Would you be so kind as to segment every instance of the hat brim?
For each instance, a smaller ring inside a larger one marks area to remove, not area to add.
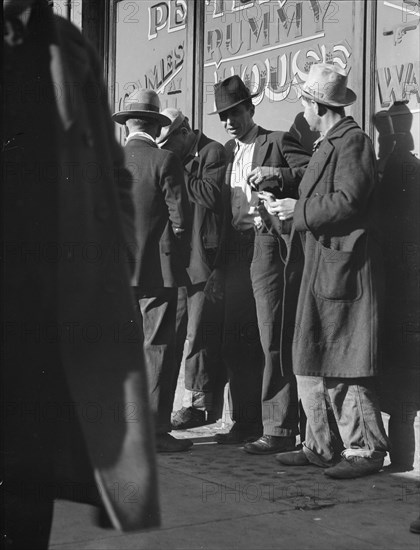
[[[300,88],[301,94],[306,98],[310,99],[316,102],[327,106],[338,107],[344,107],[352,104],[356,101],[357,97],[355,93],[349,88],[346,88],[346,95],[343,102],[331,101],[325,101],[308,92],[301,87]]]
[[[119,124],[124,125],[128,119],[137,118],[148,118],[153,119],[159,122],[163,126],[168,126],[171,124],[171,120],[166,116],[156,112],[150,111],[136,110],[131,111],[121,111],[117,112],[112,115],[112,119]]]
[[[157,137],[156,142],[159,146],[163,146],[178,128],[181,126],[185,119],[185,116],[181,117],[183,118],[179,117],[176,121],[171,121],[172,127],[167,131],[169,132],[165,132],[161,140],[161,137],[162,133]]]
[[[248,97],[238,101],[228,106],[218,110],[208,113],[208,115],[213,115],[221,113],[226,111],[248,100],[258,96],[261,93],[256,93],[252,94]]]

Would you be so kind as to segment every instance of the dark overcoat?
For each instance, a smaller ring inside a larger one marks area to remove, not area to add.
[[[182,165],[174,153],[159,149],[155,143],[145,137],[132,137],[125,146],[126,165],[133,178],[133,194],[135,209],[135,230],[137,243],[136,258],[136,268],[133,284],[143,289],[184,286],[188,281],[186,270],[188,247],[186,233],[189,223],[189,205],[184,186]]]
[[[8,419],[8,427],[15,427],[15,439],[24,432],[29,438],[20,444],[31,452],[34,434],[41,441],[56,439],[56,421],[65,420],[57,432],[68,432],[72,424],[63,417],[71,405],[80,425],[100,495],[114,526],[123,529],[135,529],[158,524],[159,519],[153,434],[142,348],[130,284],[130,248],[135,239],[130,175],[124,168],[124,155],[115,138],[99,59],[77,29],[65,19],[54,17],[46,2],[38,2],[28,25],[27,41],[37,52],[25,51],[20,59],[18,50],[8,51],[7,59],[18,58],[20,63],[9,68],[7,115],[9,138],[5,144],[4,159],[9,167],[4,183],[4,196],[7,214],[4,225],[5,239],[10,245],[4,277],[7,298],[2,319],[14,329],[5,342],[7,395],[14,403],[15,410]],[[48,468],[49,481],[54,482],[49,458],[42,449],[19,475],[23,482],[34,472]],[[42,405],[54,404],[53,412],[45,419],[45,410],[32,422],[18,415],[19,408],[34,404]],[[26,339],[19,328],[35,326],[36,338]],[[71,450],[75,464],[84,452],[78,442]],[[25,248],[32,251],[32,261],[28,262],[22,252]],[[25,457],[20,452],[10,460],[23,461]],[[50,144],[48,149],[38,147],[38,142]]]
[[[297,279],[296,272],[304,265],[298,294],[296,316],[294,320],[296,284],[289,289],[286,285],[283,326],[283,339],[293,339],[293,366],[295,374],[311,376],[342,377],[362,377],[376,375],[378,371],[381,304],[383,289],[382,260],[373,200],[376,182],[374,149],[369,138],[350,117],[344,117],[326,135],[319,148],[313,155],[299,189],[300,194],[294,213],[291,251],[286,269],[286,279],[292,275]]]
[[[204,283],[208,278],[213,267],[214,253],[218,246],[220,234],[222,217],[222,206],[221,195],[226,167],[226,155],[224,147],[219,143],[210,139],[200,132],[196,132],[197,136],[197,141],[191,152],[184,160],[184,168],[185,184],[190,204],[192,219],[191,247],[190,260],[187,270],[192,284]]]

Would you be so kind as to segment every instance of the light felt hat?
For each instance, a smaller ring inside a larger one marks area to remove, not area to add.
[[[307,80],[301,87],[301,92],[304,97],[315,101],[326,106],[343,107],[351,104],[355,102],[357,98],[356,94],[347,86],[347,75],[331,64],[318,63],[311,65]]]
[[[234,75],[214,85],[216,111],[209,113],[209,115],[217,114],[227,110],[247,100],[255,97],[260,94],[256,93],[252,94],[239,76]]]
[[[185,119],[187,119],[180,109],[174,108],[167,108],[160,113],[167,117],[171,121],[170,125],[166,126],[162,129],[160,134],[156,141],[159,146],[163,146],[167,141],[171,134],[173,134],[181,125]]]
[[[172,121],[168,118],[160,113],[160,102],[158,94],[154,90],[148,89],[137,89],[129,95],[124,102],[124,109],[112,115],[112,119],[119,124],[125,124],[126,120],[132,118],[150,118],[158,121],[163,126],[168,126]]]

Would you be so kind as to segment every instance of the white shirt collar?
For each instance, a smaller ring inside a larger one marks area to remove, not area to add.
[[[126,138],[126,142],[135,137],[140,137],[145,138],[149,140],[153,143],[156,144],[155,139],[153,139],[153,137],[147,133],[143,131],[133,131],[135,132],[130,132],[128,136]]]

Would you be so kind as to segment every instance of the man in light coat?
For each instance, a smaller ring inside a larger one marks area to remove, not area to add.
[[[286,267],[286,296],[283,323],[287,324],[286,315],[291,313],[292,323],[296,307],[289,295],[288,280],[301,264],[295,260],[300,254],[296,250],[303,246],[304,259],[298,296],[293,339],[293,366],[298,382],[298,390],[307,418],[306,435],[302,450],[277,455],[278,461],[286,465],[315,465],[326,468],[325,475],[334,478],[353,478],[377,472],[382,467],[388,446],[375,389],[375,377],[378,373],[380,361],[381,304],[383,297],[383,272],[375,216],[375,157],[372,143],[351,117],[345,116],[344,107],[356,101],[356,95],[347,86],[347,77],[332,65],[314,64],[302,89],[304,115],[311,129],[320,131],[322,139],[309,164],[299,189],[299,199],[282,199],[268,206],[270,213],[277,213],[280,220],[293,220],[289,261]]]
[[[100,497],[114,528],[129,530],[158,525],[159,516],[153,436],[145,370],[130,281],[135,244],[131,176],[124,168],[124,154],[115,139],[100,62],[95,52],[71,23],[54,15],[45,0],[4,1],[4,63],[3,176],[2,185],[4,254],[2,319],[4,323],[2,386],[4,396],[3,515],[3,541],[10,549],[47,549],[55,496],[64,496],[100,504]]]

